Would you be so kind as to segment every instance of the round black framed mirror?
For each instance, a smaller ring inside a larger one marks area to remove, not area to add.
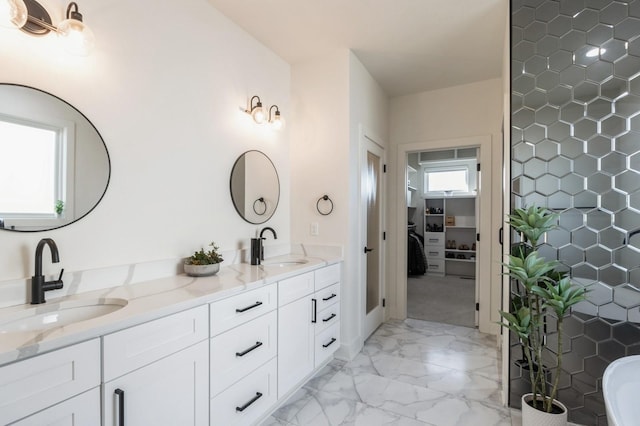
[[[278,206],[280,191],[279,179],[276,168],[270,158],[260,151],[252,150],[241,154],[234,164],[230,178],[230,192],[235,209],[244,220],[252,224],[262,224],[272,217]]]
[[[45,231],[64,227],[81,219],[91,212],[103,198],[109,184],[111,171],[109,153],[100,133],[84,114],[63,99],[42,90],[18,84],[0,84],[0,186],[0,229],[27,232]]]

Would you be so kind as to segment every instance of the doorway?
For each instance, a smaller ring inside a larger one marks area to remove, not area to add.
[[[411,318],[474,328],[478,325],[476,306],[478,292],[476,279],[480,256],[477,250],[479,193],[478,188],[478,147],[452,147],[448,149],[412,152],[407,154],[407,263],[407,317]]]
[[[381,325],[383,318],[383,261],[384,257],[383,234],[383,227],[384,219],[383,212],[384,204],[382,196],[384,192],[383,185],[384,149],[364,133],[361,138],[360,181],[361,203],[361,231],[362,255],[361,270],[364,287],[362,292],[364,301],[363,339],[368,337]]]

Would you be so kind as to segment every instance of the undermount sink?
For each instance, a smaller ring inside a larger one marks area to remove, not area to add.
[[[603,391],[605,402],[607,419],[609,426],[623,426],[636,424],[640,416],[640,406],[637,401],[638,394],[640,394],[640,355],[634,355],[621,358],[614,361],[606,368],[603,378]]]
[[[66,325],[102,316],[118,310],[126,306],[128,302],[124,299],[112,298],[105,299],[83,300],[70,301],[40,305],[7,315],[0,316],[0,334],[18,332],[45,330]]]
[[[287,267],[306,264],[309,261],[305,259],[275,259],[273,260],[267,260],[262,262],[262,265],[266,266]]]

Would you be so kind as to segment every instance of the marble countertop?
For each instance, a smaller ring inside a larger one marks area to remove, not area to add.
[[[101,336],[194,307],[232,296],[245,291],[255,289],[286,278],[340,262],[340,257],[308,257],[287,255],[268,259],[269,263],[303,258],[308,262],[303,264],[269,265],[260,265],[256,266],[243,263],[222,266],[217,275],[208,277],[192,277],[182,274],[129,285],[124,285],[47,300],[44,305],[20,305],[0,309],[0,324],[5,323],[6,319],[27,310],[33,310],[35,314],[46,312],[55,312],[63,303],[112,299],[123,299],[128,303],[124,307],[108,314],[68,325],[43,330],[0,333],[0,366],[45,352]]]

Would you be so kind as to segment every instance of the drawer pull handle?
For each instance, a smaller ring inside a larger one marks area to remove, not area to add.
[[[312,298],[312,323],[316,323],[317,321],[317,300],[314,298]]]
[[[256,396],[246,403],[241,407],[236,407],[236,411],[238,412],[242,412],[254,403],[261,397],[263,396],[263,394],[259,392],[256,392]]]
[[[327,344],[322,344],[323,348],[327,348],[328,347],[334,343],[335,343],[337,339],[336,338],[332,338]]]
[[[332,299],[338,296],[334,293],[332,293],[331,296],[322,299],[323,301],[327,301]]]
[[[240,309],[236,309],[237,314],[238,313],[242,313],[249,310],[257,307],[263,304],[262,302],[258,301],[256,303],[247,307]]]
[[[241,352],[236,352],[236,356],[238,357],[242,357],[246,355],[256,349],[263,345],[263,343],[259,341],[255,343],[256,344],[249,348]]]
[[[430,237],[429,242],[434,243],[440,242],[439,241],[439,239],[437,238],[431,238]]]
[[[116,396],[117,394],[118,400],[118,426],[125,426],[124,413],[124,391],[118,388],[114,392]]]
[[[439,253],[437,251],[433,252],[435,251],[431,251],[430,250],[429,255],[435,256]]]
[[[327,318],[323,319],[323,322],[327,322],[331,320],[337,316],[335,315],[337,314],[333,313]]]

